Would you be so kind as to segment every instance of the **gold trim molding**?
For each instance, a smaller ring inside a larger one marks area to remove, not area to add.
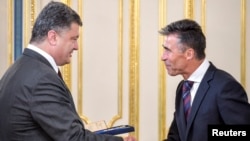
[[[185,0],[185,18],[193,19],[194,17],[194,9],[193,11],[194,7],[194,0]]]
[[[34,24],[35,18],[35,0],[25,0],[24,2],[25,16],[24,14],[25,19],[24,26],[25,28],[24,33],[25,31],[24,36],[24,47],[28,47],[26,46],[28,45],[31,34],[32,29]]]
[[[89,123],[89,119],[87,117],[83,116],[82,109],[83,111],[83,104],[82,100],[83,96],[83,88],[82,90],[83,82],[83,51],[83,37],[82,39],[83,32],[83,28],[80,28],[80,30],[79,35],[80,33],[79,39],[81,39],[77,42],[79,43],[78,56],[77,55],[78,62],[77,60],[79,68],[78,67],[77,77],[78,75],[77,80],[78,84],[77,89],[77,98],[78,96],[77,100],[78,102],[77,109],[78,113],[83,121],[86,123]],[[78,12],[81,18],[82,20],[83,18],[83,11],[82,6],[83,0],[78,0]]]
[[[206,25],[206,0],[202,0],[201,5],[201,26],[204,34],[206,34],[206,27],[205,29]]]
[[[140,9],[139,0],[130,0],[130,51],[129,74],[129,124],[135,127],[135,132],[130,134],[133,134],[139,141],[139,45],[139,18],[139,13]]]
[[[13,62],[13,45],[14,47],[13,42],[13,10],[14,12],[13,4],[13,0],[8,0],[8,34],[7,32],[8,40],[8,65],[10,66]]]
[[[70,64],[66,64],[68,65],[63,65],[65,66],[61,67],[62,73],[63,78],[70,91],[72,90],[71,86],[72,86],[71,78],[72,79],[71,73],[71,69],[72,65]],[[62,2],[69,6],[71,6],[71,0],[62,0]]]
[[[246,13],[247,9],[246,4],[246,0],[241,0],[241,85],[242,83],[243,87],[246,87],[246,19],[247,21],[246,17]]]
[[[159,59],[158,68],[159,66],[159,74],[158,76],[159,80],[159,84],[158,109],[159,110],[158,117],[159,120],[158,125],[159,134],[158,136],[160,141],[164,140],[168,131],[166,125],[166,112],[167,114],[166,105],[166,98],[167,100],[166,91],[166,71],[164,65],[161,60]],[[159,28],[161,28],[165,26],[166,24],[166,14],[167,16],[166,10],[167,4],[166,0],[160,0],[159,3]],[[158,54],[159,58],[161,58],[162,52],[163,54],[162,42],[164,38],[165,37],[161,36],[160,35],[158,43],[159,45],[159,52]]]

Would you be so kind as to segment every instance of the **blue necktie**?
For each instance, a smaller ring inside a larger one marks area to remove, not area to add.
[[[183,104],[184,106],[184,112],[186,120],[187,121],[189,115],[191,110],[191,98],[190,91],[192,87],[194,82],[192,81],[184,81],[182,89]]]

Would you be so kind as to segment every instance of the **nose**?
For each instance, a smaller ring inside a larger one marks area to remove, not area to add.
[[[166,51],[164,51],[161,57],[161,60],[164,61],[167,59],[167,55]]]
[[[75,42],[74,46],[74,50],[78,50],[79,47],[78,42]]]

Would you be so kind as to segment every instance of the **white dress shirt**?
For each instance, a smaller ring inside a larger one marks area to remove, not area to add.
[[[194,83],[190,93],[191,93],[191,106],[193,102],[193,101],[199,86],[207,70],[210,65],[209,61],[206,58],[202,63],[191,75],[188,79],[188,80],[193,81],[194,81]]]

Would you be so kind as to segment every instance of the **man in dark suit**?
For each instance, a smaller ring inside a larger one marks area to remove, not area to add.
[[[79,36],[79,29],[82,24],[82,22],[78,14],[72,9],[63,3],[50,1],[43,9],[36,20],[33,28],[30,43],[18,60],[10,67],[1,79],[0,84],[0,140],[3,141],[83,141],[136,141],[132,136],[124,137],[96,134],[85,129],[83,123],[78,115],[74,105],[73,99],[69,90],[63,81],[57,73],[60,72],[57,66],[61,66],[70,63],[71,55],[78,47],[77,40]]]
[[[218,69],[210,62],[206,58],[205,52],[206,44],[206,39],[200,26],[194,20],[184,19],[172,23],[161,29],[159,33],[164,36],[163,46],[164,50],[161,60],[165,63],[168,74],[171,76],[181,75],[184,79],[179,84],[177,88],[176,94],[174,118],[170,127],[166,141],[207,141],[210,134],[208,129],[208,125],[232,125],[250,124],[250,107],[247,95],[244,89],[239,82],[228,73],[222,70]],[[189,84],[185,82],[190,82],[193,84],[189,86],[190,90],[182,96],[182,88],[187,89],[183,87]],[[188,94],[189,98],[187,100],[186,98]]]

